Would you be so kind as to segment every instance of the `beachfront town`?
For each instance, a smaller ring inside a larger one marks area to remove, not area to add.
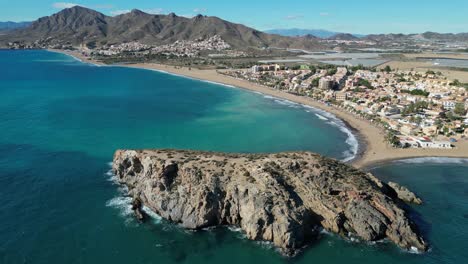
[[[427,148],[448,149],[453,147],[453,143],[468,138],[468,86],[457,81],[450,81],[439,72],[428,71],[424,72],[393,70],[389,67],[385,67],[380,70],[357,67],[339,67],[328,65],[317,66],[303,65],[292,67],[287,67],[277,64],[256,65],[249,69],[226,71],[220,73],[236,78],[250,81],[270,88],[308,97],[325,104],[352,113],[358,117],[367,119],[375,125],[385,130],[382,137],[396,147],[409,148]]]
[[[191,41],[178,40],[171,44],[156,46],[147,45],[137,42],[130,42],[112,45],[105,45],[99,48],[91,49],[85,45],[81,45],[79,50],[84,54],[90,56],[131,56],[144,57],[153,54],[157,54],[172,57],[194,57],[199,56],[201,52],[215,52],[224,51],[228,52],[230,56],[242,56],[242,52],[237,52],[230,50],[231,46],[227,43],[218,35],[213,35],[215,36],[205,39],[202,38]]]

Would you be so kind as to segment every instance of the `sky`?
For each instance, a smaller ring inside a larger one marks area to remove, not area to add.
[[[40,17],[47,16],[57,12],[64,8],[78,5],[94,9],[108,15],[115,15],[128,12],[132,9],[139,9],[148,13],[159,14],[167,14],[173,12],[179,15],[190,17],[199,14],[219,17],[229,21],[243,24],[261,30],[283,28],[323,29],[340,32],[347,32],[357,34],[386,33],[419,33],[429,31],[444,33],[468,32],[468,0],[390,0],[386,1],[372,0],[232,0],[119,0],[69,0],[72,2],[64,2],[41,0],[0,0],[0,21],[32,21]]]

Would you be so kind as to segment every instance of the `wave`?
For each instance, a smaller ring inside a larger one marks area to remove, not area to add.
[[[236,226],[227,226],[227,228],[232,232],[234,232],[238,233],[242,232],[242,229],[240,227]]]
[[[132,199],[131,197],[123,196],[117,196],[106,202],[106,206],[108,207],[112,207],[118,209],[121,216],[124,217],[128,217],[132,215],[133,214],[132,205]]]
[[[399,160],[393,161],[397,163],[416,164],[425,164],[429,163],[438,164],[468,164],[468,158],[459,158],[439,157],[422,157],[418,158],[412,158]]]
[[[162,217],[150,209],[149,207],[143,206],[142,210],[152,219],[154,223],[160,223],[162,221]]]
[[[310,113],[314,113],[317,117],[323,121],[327,121],[327,123],[338,128],[342,132],[348,136],[345,142],[350,148],[342,153],[344,157],[342,160],[343,162],[347,162],[351,161],[356,158],[359,150],[359,142],[354,134],[345,123],[345,122],[333,114],[321,109],[307,105],[302,104],[293,102],[285,99],[281,99],[273,96],[267,95],[262,96],[267,99],[271,99],[277,103],[291,107],[298,108],[303,108],[306,112]]]
[[[340,119],[333,114],[317,108],[310,106],[305,106],[305,108],[311,109],[315,114],[320,119],[324,121],[329,121],[326,123],[338,128],[342,132],[348,136],[345,142],[350,148],[343,152],[344,158],[341,160],[344,162],[348,162],[356,158],[359,150],[359,142],[354,134],[345,123],[345,122]]]
[[[326,121],[330,120],[329,119],[319,114],[314,114],[320,119]]]
[[[219,85],[230,88],[238,88],[236,87],[235,86],[222,83],[212,81],[200,79],[196,79],[196,80],[200,80],[204,82],[212,84]]]

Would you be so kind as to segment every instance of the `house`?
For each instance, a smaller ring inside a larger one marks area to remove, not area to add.
[[[331,90],[333,88],[334,82],[334,81],[328,78],[321,78],[319,81],[319,86],[318,88],[322,90]]]
[[[335,99],[338,101],[343,101],[347,100],[347,96],[348,96],[346,92],[336,92],[335,95]]]
[[[412,137],[401,136],[399,137],[400,145],[404,147],[415,148],[419,148],[419,145],[417,141]]]
[[[454,101],[444,100],[443,99],[442,104],[444,108],[444,109],[449,110],[454,110],[456,105],[456,103]]]
[[[427,137],[421,137],[423,138],[419,138],[418,137],[417,142],[420,148],[430,148],[432,145],[432,140]]]
[[[420,147],[423,148],[443,149],[451,149],[452,147],[451,142],[449,141],[432,141],[430,138],[426,137],[421,137],[423,138],[418,138],[417,141]]]

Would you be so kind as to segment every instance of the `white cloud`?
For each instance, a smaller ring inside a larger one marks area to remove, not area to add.
[[[120,15],[124,14],[129,13],[132,11],[127,9],[125,10],[116,10],[110,11],[110,14],[116,16],[116,15]]]
[[[142,11],[149,14],[161,14],[164,10],[161,8],[153,8],[151,9],[143,9]]]
[[[208,10],[205,8],[195,8],[193,11],[193,12],[198,13],[204,13]]]
[[[331,15],[327,12],[322,12],[318,15],[323,16],[328,16]]]
[[[285,19],[290,20],[294,20],[303,18],[303,15],[289,15],[285,17]]]
[[[70,7],[78,6],[78,4],[73,3],[61,2],[57,2],[52,4],[53,7],[59,9],[72,8]]]

